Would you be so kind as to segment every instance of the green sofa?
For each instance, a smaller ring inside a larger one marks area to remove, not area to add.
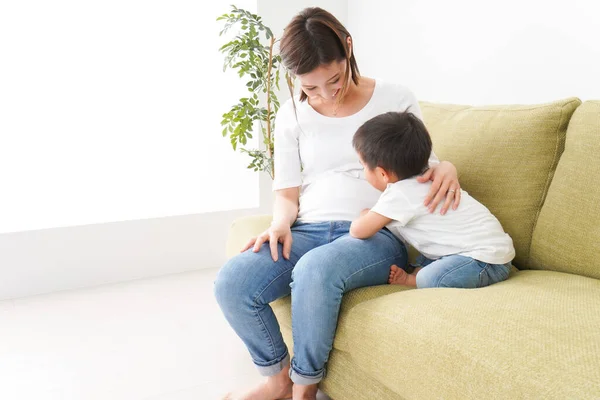
[[[517,255],[508,281],[480,289],[415,289],[386,285],[354,290],[344,296],[336,336],[321,389],[335,400],[424,399],[600,399],[600,101],[581,102],[577,97],[543,105],[478,107],[421,103],[425,122],[432,136],[435,150],[440,159],[451,161],[458,169],[462,187],[491,210],[514,240]],[[248,238],[265,229],[270,221],[270,216],[255,216],[234,221],[226,248],[229,256],[236,254]],[[290,297],[272,303],[288,346],[292,349]]]

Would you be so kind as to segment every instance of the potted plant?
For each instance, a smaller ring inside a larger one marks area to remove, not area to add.
[[[219,49],[225,56],[223,71],[229,68],[236,70],[240,78],[245,78],[249,95],[240,99],[231,109],[222,115],[223,137],[229,137],[234,151],[238,149],[250,156],[251,162],[247,167],[259,171],[266,171],[273,179],[275,170],[273,162],[274,150],[274,138],[275,116],[280,105],[274,89],[279,88],[281,57],[274,52],[277,41],[270,28],[263,24],[261,17],[232,5],[231,12],[218,17],[216,21],[224,21],[224,26],[219,35],[223,35],[233,27],[239,28],[237,34],[234,38]],[[264,149],[248,149],[243,147],[252,136],[257,125],[262,135]],[[291,89],[289,74],[285,72],[286,81]]]

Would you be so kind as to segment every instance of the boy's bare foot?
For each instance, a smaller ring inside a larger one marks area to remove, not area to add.
[[[267,378],[264,382],[242,394],[228,393],[222,400],[271,400],[288,399],[292,398],[292,391],[293,383],[289,377],[289,365],[276,375]]]
[[[409,274],[401,268],[393,264],[390,268],[390,273],[388,281],[389,284],[394,284],[408,286],[412,287],[416,287],[416,274],[420,268],[415,269],[415,273]]]
[[[316,400],[318,389],[318,384],[310,385],[301,385],[295,384],[293,387],[293,400]]]
[[[405,285],[406,280],[408,275],[404,270],[393,264],[390,268],[390,273],[388,281],[389,284],[394,284]]]

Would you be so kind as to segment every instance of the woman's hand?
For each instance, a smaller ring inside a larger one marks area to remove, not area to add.
[[[446,213],[451,203],[453,202],[452,209],[456,210],[460,203],[461,194],[458,179],[457,171],[453,164],[447,161],[442,161],[441,163],[430,168],[427,171],[417,178],[417,182],[424,183],[432,179],[433,183],[429,192],[424,201],[424,205],[428,207],[429,212],[434,212],[440,202],[445,198],[444,203],[440,211],[441,216]]]
[[[257,237],[253,238],[242,248],[241,253],[253,247],[253,252],[257,253],[264,242],[269,241],[272,258],[274,261],[278,261],[278,242],[283,243],[283,256],[285,259],[289,259],[292,245],[292,235],[290,225],[286,222],[273,222],[269,228]]]

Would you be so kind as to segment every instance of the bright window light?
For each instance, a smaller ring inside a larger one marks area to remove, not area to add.
[[[247,93],[244,83],[234,72],[222,73],[223,58],[217,49],[227,40],[218,36],[221,26],[215,18],[229,10],[228,2],[112,0],[85,2],[70,0],[21,0],[1,2],[0,8],[0,233],[68,226],[201,213],[258,206],[258,174],[246,168],[249,156],[233,152],[229,141],[221,136],[220,116]],[[235,1],[236,6],[256,12],[256,0]]]

